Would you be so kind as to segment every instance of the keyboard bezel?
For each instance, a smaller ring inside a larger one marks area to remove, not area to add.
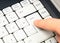
[[[60,13],[53,4],[50,0],[40,0],[47,10],[48,10],[52,17],[56,18],[60,18]]]

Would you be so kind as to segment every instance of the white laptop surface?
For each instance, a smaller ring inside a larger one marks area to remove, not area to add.
[[[60,0],[51,0],[52,2],[58,10],[60,13]]]

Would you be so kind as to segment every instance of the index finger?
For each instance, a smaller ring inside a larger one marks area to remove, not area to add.
[[[51,18],[47,18],[49,19],[39,20],[34,21],[34,23],[37,27],[47,30],[55,32],[59,34],[60,34],[60,19]]]

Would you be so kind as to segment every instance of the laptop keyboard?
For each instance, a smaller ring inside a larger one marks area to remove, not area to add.
[[[52,16],[50,16],[49,12],[48,12],[41,2],[38,0],[24,0],[19,3],[13,4],[13,5],[3,9],[2,12],[0,9],[0,43],[57,43],[57,42],[54,36],[55,36],[53,32],[46,31],[41,29],[39,29],[33,24],[34,20],[39,19],[41,20],[42,19],[52,18]]]

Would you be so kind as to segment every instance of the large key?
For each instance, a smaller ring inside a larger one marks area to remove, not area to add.
[[[21,18],[32,13],[36,11],[36,10],[32,4],[28,4],[30,5],[24,7],[21,9],[16,11],[17,15]]]

